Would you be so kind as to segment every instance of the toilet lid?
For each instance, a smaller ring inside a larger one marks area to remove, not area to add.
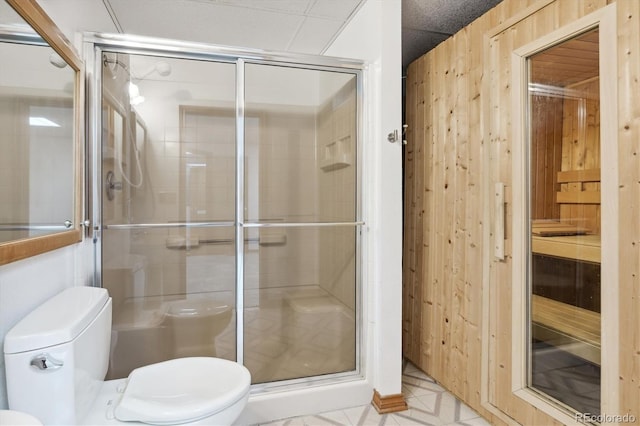
[[[137,421],[152,424],[162,424],[183,423],[204,418],[227,408],[248,394],[251,379],[249,371],[243,366],[235,362],[211,357],[193,357],[176,359],[150,365],[133,370],[130,375],[122,397],[115,409],[115,417],[121,421]]]

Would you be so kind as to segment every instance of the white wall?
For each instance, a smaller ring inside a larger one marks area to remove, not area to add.
[[[364,280],[367,335],[371,339],[366,346],[369,357],[367,376],[372,378],[374,387],[382,396],[396,394],[401,392],[402,249],[402,147],[400,143],[390,144],[386,135],[396,129],[401,132],[401,0],[368,0],[327,51],[326,55],[367,60],[365,96],[366,110],[363,140],[364,168],[363,190],[364,200],[365,239]]]
[[[93,272],[93,242],[89,239],[81,243],[70,246],[6,265],[0,267],[0,346],[4,347],[4,338],[8,331],[23,317],[45,301],[66,288],[75,286],[90,285]],[[3,351],[0,355],[0,410],[8,407],[7,400]]]

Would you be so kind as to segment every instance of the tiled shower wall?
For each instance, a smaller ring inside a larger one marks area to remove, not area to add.
[[[250,220],[281,222],[351,221],[355,219],[356,154],[355,83],[349,83],[332,98],[318,108],[310,106],[255,105],[247,109],[245,181],[248,196],[245,200],[245,219]],[[233,221],[235,216],[235,110],[228,105],[219,107],[180,106],[180,125],[178,129],[168,119],[165,130],[151,129],[143,146],[138,146],[145,181],[141,187],[116,192],[115,213],[109,213],[109,219],[117,223],[116,214],[126,223],[130,218],[139,223],[163,223],[188,219],[192,221]],[[231,300],[235,286],[233,228],[158,229],[105,232],[105,279],[115,284],[110,291],[120,298],[191,292],[224,291]],[[352,310],[355,305],[355,256],[354,227],[317,229],[274,228],[247,230],[245,285],[246,290],[318,284]],[[321,148],[328,141],[348,138],[348,154],[351,164],[338,169],[326,170],[322,168]],[[132,159],[128,174],[131,179],[138,178]]]

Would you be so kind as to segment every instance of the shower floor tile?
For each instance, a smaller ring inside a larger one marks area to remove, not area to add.
[[[336,299],[331,298],[324,290],[314,285],[304,289],[292,288],[263,289],[259,291],[259,303],[244,310],[244,362],[251,373],[253,384],[258,383],[314,376],[336,372],[350,371],[355,369],[355,320],[353,314]],[[216,340],[218,356],[235,358],[235,321],[230,321],[227,332],[221,334]],[[304,306],[302,301],[310,296],[314,296],[323,302],[323,306]],[[296,299],[297,304],[290,303],[290,299]]]
[[[289,418],[263,424],[259,426],[386,426],[431,425],[446,426],[461,425],[486,426],[490,424],[469,407],[438,385],[429,377],[412,364],[408,363],[403,370],[403,392],[408,403],[409,409],[402,412],[379,415],[373,406],[369,404],[331,412],[320,413],[307,416]]]

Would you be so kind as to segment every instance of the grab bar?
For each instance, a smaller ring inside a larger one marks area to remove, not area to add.
[[[63,225],[39,225],[17,224],[9,224],[5,225],[0,225],[0,231],[5,231],[34,230],[68,230],[70,227]]]
[[[354,222],[327,222],[289,223],[281,222],[283,223],[246,223],[242,224],[243,227],[248,228],[256,228],[279,227],[316,227],[339,226],[360,226],[366,223],[363,221],[358,221]]]
[[[114,230],[123,229],[132,229],[155,228],[175,228],[198,227],[231,227],[235,225],[235,222],[177,222],[173,223],[169,223],[125,224],[118,224],[104,225],[103,229],[116,229]]]
[[[237,224],[234,222],[178,222],[174,223],[163,223],[141,224],[121,224],[103,225],[104,229],[122,230],[129,229],[158,228],[175,228],[208,227],[232,227]],[[364,220],[354,222],[326,222],[288,223],[284,222],[264,223],[247,223],[241,224],[242,227],[247,228],[287,227],[316,227],[339,226],[360,226],[365,224]]]

